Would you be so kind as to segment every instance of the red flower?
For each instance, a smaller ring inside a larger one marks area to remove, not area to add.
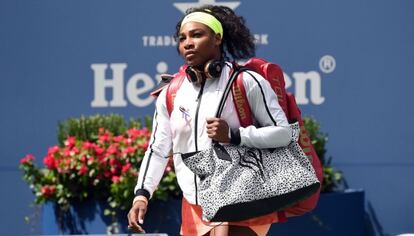
[[[117,183],[120,182],[120,176],[112,176],[111,180],[112,180],[113,183]]]
[[[115,166],[117,164],[117,160],[113,158],[112,157],[109,161],[109,163],[111,166]]]
[[[82,143],[82,148],[87,150],[93,147],[93,144],[88,141],[86,141]]]
[[[102,148],[96,145],[95,147],[95,151],[97,155],[99,155],[103,154],[105,150]]]
[[[134,139],[138,138],[141,134],[142,132],[139,130],[135,128],[131,128],[133,129],[129,129],[127,132],[129,137],[133,139]]]
[[[101,156],[99,157],[98,158],[98,162],[100,166],[105,167],[107,165],[106,160],[106,158],[102,156]]]
[[[27,155],[20,160],[20,164],[27,164],[25,163],[30,162],[34,160],[34,156],[31,154],[29,154]]]
[[[137,148],[129,146],[127,147],[123,150],[124,155],[125,154],[131,154],[135,153],[136,149]]]
[[[109,142],[109,134],[107,133],[105,133],[98,137],[99,141],[101,141],[103,143],[107,142],[108,140]]]
[[[129,145],[131,145],[133,141],[131,138],[127,138],[126,140],[126,144]]]
[[[142,144],[138,144],[138,147],[144,149],[142,150],[146,151],[149,145],[149,142],[148,141]]]
[[[105,129],[103,128],[99,128],[99,131],[98,131],[100,135],[105,133]]]
[[[124,173],[128,171],[131,167],[131,165],[132,164],[128,163],[126,164],[122,167],[122,168],[121,172]]]
[[[115,137],[114,136],[113,141],[120,143],[118,142],[122,142],[126,139],[121,135]]]
[[[116,154],[118,151],[118,144],[113,144],[108,147],[107,152],[109,154]]]
[[[92,157],[88,157],[90,158],[87,158],[86,164],[89,165],[95,164],[94,163],[95,159]]]
[[[69,169],[70,166],[72,161],[70,160],[72,159],[67,159],[64,161],[64,165],[66,169]]]
[[[52,170],[56,168],[57,166],[57,164],[55,158],[53,156],[49,156],[49,155],[45,157],[44,156],[43,162],[48,169],[52,169]]]
[[[73,147],[75,144],[75,137],[69,136],[65,142],[65,144],[64,142],[65,146],[69,147]]]
[[[83,156],[80,157],[80,161],[82,162],[86,162],[87,161],[87,157],[83,155]]]
[[[71,152],[70,149],[66,148],[63,150],[63,155],[67,157],[71,156]]]
[[[72,150],[73,153],[75,154],[79,154],[80,152],[80,151],[77,147],[73,147]]]
[[[151,133],[149,129],[147,128],[145,128],[145,135],[144,133],[145,137],[145,138],[150,139],[151,137]]]
[[[56,186],[46,185],[42,187],[41,190],[42,195],[47,198],[53,196],[53,195],[56,191],[56,187],[54,187]]]
[[[47,155],[53,155],[59,151],[59,147],[56,145],[51,147],[48,149],[48,151]]]
[[[80,176],[81,175],[85,175],[88,171],[88,167],[86,165],[82,165],[78,172]]]
[[[111,173],[114,175],[119,173],[118,168],[114,167],[111,168]]]

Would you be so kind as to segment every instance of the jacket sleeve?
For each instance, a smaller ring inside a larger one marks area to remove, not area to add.
[[[252,113],[254,119],[258,127],[252,125],[245,128],[239,128],[241,142],[240,144],[250,147],[263,148],[274,148],[286,146],[291,142],[291,130],[286,115],[278,102],[277,96],[266,79],[257,73],[250,71],[246,72],[243,72],[243,82],[245,87],[246,93]]]
[[[172,145],[172,138],[168,111],[166,108],[166,88],[160,94],[156,102],[156,108],[154,114],[152,132],[149,145],[146,151],[140,167],[138,179],[134,190],[135,196],[145,196],[148,200],[150,198],[157,187],[164,173],[164,171],[168,163],[168,158]]]

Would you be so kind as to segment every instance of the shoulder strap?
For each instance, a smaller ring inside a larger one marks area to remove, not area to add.
[[[219,103],[217,111],[215,117],[219,118],[220,116],[221,118],[221,114],[224,108],[225,103],[230,92],[231,90],[232,92],[232,85],[238,77],[241,72],[242,74],[242,70],[240,70],[234,69],[236,70],[232,70],[231,73],[230,77],[223,92],[223,94]]]
[[[172,111],[174,107],[174,102],[177,91],[179,89],[183,82],[185,77],[185,75],[181,73],[177,73],[174,77],[169,84],[167,88],[166,95],[166,105],[169,116],[171,116]]]
[[[238,119],[239,117],[240,124],[242,127],[246,127],[253,124],[252,112],[251,111],[250,106],[248,102],[247,96],[243,82],[243,73],[239,73],[235,81],[232,85],[232,90],[233,102],[237,111]],[[247,70],[241,68],[237,70]]]

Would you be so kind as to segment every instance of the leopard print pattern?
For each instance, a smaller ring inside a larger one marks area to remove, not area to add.
[[[301,188],[306,187],[319,182],[312,166],[305,154],[299,146],[298,141],[300,129],[297,122],[291,125],[292,135],[292,142],[286,147],[277,148],[272,151],[241,146],[227,145],[223,146],[231,158],[231,161],[218,158],[213,147],[199,152],[183,160],[186,165],[196,174],[200,177],[199,194],[199,202],[203,210],[203,219],[210,221],[221,207],[228,205],[273,197],[288,193]]]

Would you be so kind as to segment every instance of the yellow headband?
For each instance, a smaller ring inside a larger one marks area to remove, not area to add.
[[[193,12],[184,17],[183,21],[182,19],[181,27],[185,24],[189,22],[198,22],[203,24],[207,26],[213,30],[216,34],[220,34],[221,38],[223,38],[223,29],[221,24],[215,17],[210,14],[202,12]]]

